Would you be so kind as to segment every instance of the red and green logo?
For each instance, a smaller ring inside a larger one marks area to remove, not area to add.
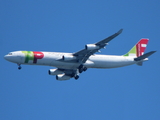
[[[142,38],[127,54],[123,55],[125,56],[134,56],[138,57],[144,54],[146,48],[149,40],[150,39]]]
[[[38,58],[39,59],[41,59],[45,56],[44,55],[42,52],[30,51],[23,51],[21,52],[25,54],[25,61],[23,62],[28,63],[30,60],[34,62],[32,63],[37,63]]]

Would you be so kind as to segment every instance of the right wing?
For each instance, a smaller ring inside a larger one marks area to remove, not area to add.
[[[85,49],[82,50],[72,54],[74,55],[72,56],[76,56],[77,57],[77,61],[81,64],[85,63],[89,57],[100,50],[100,49],[105,47],[109,41],[110,41],[114,38],[118,36],[118,35],[122,33],[123,29],[120,29],[118,32],[110,36],[105,39],[98,42],[94,44],[90,44],[86,45]]]

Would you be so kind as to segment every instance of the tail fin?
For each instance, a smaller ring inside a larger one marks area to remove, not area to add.
[[[144,38],[140,40],[129,52],[124,55],[125,56],[131,56],[138,57],[143,55],[147,46],[149,39]]]

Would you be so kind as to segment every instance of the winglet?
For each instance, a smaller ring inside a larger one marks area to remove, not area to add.
[[[120,34],[122,33],[123,29],[120,29],[119,31],[112,35],[94,44],[97,45],[104,45],[103,48],[106,44],[107,43],[116,37]]]
[[[150,52],[149,52],[145,54],[134,59],[135,61],[139,61],[144,59],[148,57],[157,51],[152,51]]]
[[[117,34],[121,34],[123,30],[124,29],[120,29],[117,33]]]

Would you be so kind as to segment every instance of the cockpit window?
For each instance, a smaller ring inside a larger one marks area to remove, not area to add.
[[[7,54],[10,55],[12,55],[12,53]]]

